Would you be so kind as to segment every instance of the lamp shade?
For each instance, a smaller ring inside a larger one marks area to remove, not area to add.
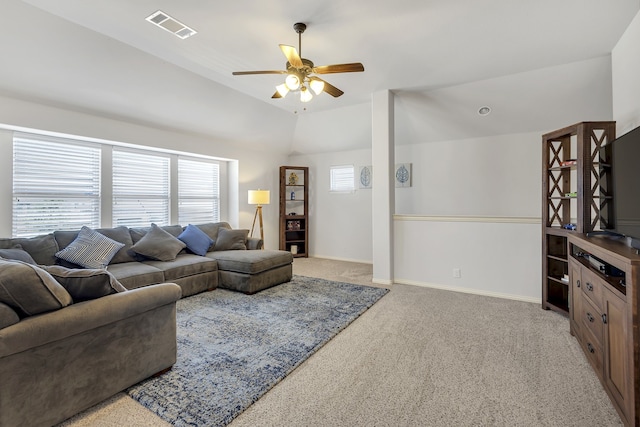
[[[248,190],[248,203],[254,205],[268,205],[270,202],[270,190]]]

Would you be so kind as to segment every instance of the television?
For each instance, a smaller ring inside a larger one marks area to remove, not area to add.
[[[609,191],[613,201],[608,212],[600,212],[603,216],[602,225],[608,233],[625,238],[628,245],[636,249],[640,249],[640,126],[617,138],[607,145],[603,147],[600,153],[601,162],[611,165],[611,179]]]

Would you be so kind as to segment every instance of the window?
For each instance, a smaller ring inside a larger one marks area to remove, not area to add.
[[[221,220],[221,171],[225,171],[225,164],[214,159],[173,152],[125,146],[117,143],[106,143],[15,132],[13,139],[13,178],[12,235],[16,237],[27,237],[49,233],[55,230],[79,230],[83,225],[93,228],[122,226],[133,227],[148,227],[152,222],[160,225],[217,222]]]
[[[179,223],[185,225],[190,223],[197,224],[220,221],[219,164],[215,162],[189,159],[178,157],[178,184],[179,200],[178,215]]]
[[[349,192],[354,191],[355,187],[354,180],[354,165],[344,165],[342,166],[330,166],[330,191],[335,192]]]
[[[170,159],[168,155],[158,155],[113,148],[113,226],[148,227],[152,222],[160,226],[169,224],[170,181],[169,177]]]
[[[26,237],[49,233],[53,230],[77,230],[83,226],[100,227],[100,173],[101,151],[99,146],[54,139],[16,133],[14,138],[13,153],[13,208],[12,233],[14,237]]]

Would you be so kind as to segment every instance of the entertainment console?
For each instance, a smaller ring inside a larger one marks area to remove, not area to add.
[[[639,301],[638,286],[640,267],[640,256],[637,250],[629,247],[624,242],[602,236],[587,237],[585,234],[569,233],[568,240],[570,288],[570,331],[578,340],[587,358],[600,380],[625,425],[630,426],[640,426],[640,334],[638,318]]]

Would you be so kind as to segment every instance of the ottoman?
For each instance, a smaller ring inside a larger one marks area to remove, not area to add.
[[[277,250],[233,250],[229,251],[218,251],[208,252],[206,256],[217,261],[219,278],[218,287],[242,292],[248,294],[252,294],[268,288],[291,280],[293,256],[290,252]]]

